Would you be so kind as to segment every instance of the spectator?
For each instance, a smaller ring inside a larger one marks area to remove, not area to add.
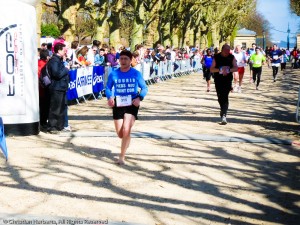
[[[49,53],[49,57],[52,57],[53,54],[52,49],[52,43],[48,43],[47,45],[47,49]]]
[[[48,122],[48,127],[47,129],[49,133],[55,134],[63,130],[65,121],[65,107],[66,93],[68,89],[69,81],[69,65],[65,66],[63,61],[66,56],[66,52],[65,45],[61,43],[57,43],[54,47],[54,54],[48,64],[48,70],[50,75],[52,79],[52,83],[49,87],[50,99],[50,104]]]
[[[120,52],[126,49],[125,48],[124,46],[120,46],[119,49],[116,54],[116,58],[119,64],[119,62]]]
[[[46,43],[42,43],[40,49],[43,50],[47,49],[47,44]]]
[[[111,46],[110,50],[107,55],[107,62],[109,66],[110,64],[111,68],[116,69],[118,68],[118,63],[116,59],[116,52],[113,46],[112,48]]]
[[[99,55],[98,53],[96,57],[95,55],[95,64],[100,66],[104,66],[106,65],[105,63],[105,59],[104,55],[105,51],[102,47],[99,51]]]
[[[102,43],[98,40],[93,40],[92,45],[97,47],[97,53],[99,53],[100,48],[101,44]]]
[[[109,47],[107,45],[103,45],[104,53],[105,61],[106,65],[109,65],[107,56],[109,52]]]
[[[54,48],[56,44],[60,43],[65,44],[65,38],[62,36],[58,37],[58,38],[54,40],[52,47],[52,51],[54,54]]]
[[[70,61],[70,65],[73,67],[81,66],[82,65],[81,63],[78,59],[76,55],[77,50],[78,52],[79,47],[79,43],[78,41],[75,41],[71,42],[71,48],[68,52],[68,58]]]
[[[76,56],[77,54],[77,58],[80,63],[84,66],[89,66],[91,63],[87,60],[87,56],[88,50],[89,50],[87,46],[83,46],[79,51],[78,49]]]
[[[137,50],[132,53],[132,57],[131,66],[136,69],[136,70],[141,71],[141,65],[139,55],[139,51]]]

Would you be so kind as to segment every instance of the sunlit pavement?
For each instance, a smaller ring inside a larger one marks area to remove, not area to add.
[[[133,137],[128,151],[126,165],[120,167],[114,163],[119,154],[120,140],[115,136],[111,110],[107,107],[105,99],[69,106],[69,122],[73,130],[70,134],[53,135],[41,132],[39,136],[19,137],[8,137],[9,159],[7,163],[1,157],[0,176],[0,212],[11,215],[38,216],[42,218],[71,218],[99,220],[106,220],[112,224],[173,224],[178,225],[223,224],[297,224],[299,220],[300,194],[299,170],[300,166],[299,153],[300,146],[292,143],[299,143],[299,125],[295,121],[295,114],[300,75],[299,71],[288,70],[286,75],[279,74],[277,82],[272,82],[271,70],[265,66],[259,91],[255,90],[254,84],[249,83],[249,75],[246,71],[242,93],[231,93],[227,125],[220,125],[219,109],[214,88],[208,94],[201,74],[195,74],[169,80],[149,86],[149,94],[142,103],[138,119],[133,129]],[[276,143],[271,140],[283,141]]]

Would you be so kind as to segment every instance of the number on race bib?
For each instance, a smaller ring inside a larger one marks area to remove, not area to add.
[[[128,95],[124,96],[116,96],[116,106],[119,107],[123,107],[132,105],[132,97],[131,95]]]

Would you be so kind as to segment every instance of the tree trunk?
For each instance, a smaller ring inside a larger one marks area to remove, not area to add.
[[[113,7],[109,7],[110,9],[113,8],[113,11],[111,11],[111,15],[108,20],[109,28],[109,40],[110,46],[117,47],[121,44],[120,28],[121,26],[119,14],[120,14],[120,10],[122,9],[123,5],[123,0],[115,0],[117,1],[112,3]]]
[[[195,46],[194,31],[195,30],[190,28],[188,31],[188,40],[190,44],[190,45]]]
[[[195,38],[195,46],[199,48],[200,47],[201,37],[201,31],[198,29],[196,29],[197,31],[196,30],[194,34]]]
[[[115,29],[115,27],[111,27],[111,31],[109,37],[109,45],[114,47],[117,48],[121,45],[120,30],[121,29]]]
[[[201,35],[200,44],[200,48],[203,49],[206,47],[211,47],[209,46],[208,45],[208,35],[207,37],[208,32],[207,29],[204,29],[206,27],[203,27],[203,31],[202,29],[200,32],[200,37]]]
[[[63,14],[62,15],[63,21],[68,21],[64,23],[63,36],[65,37],[66,41],[71,42],[74,40],[74,32],[76,28],[76,18],[78,13],[78,9],[79,5],[77,4],[64,9],[63,11],[62,9]],[[62,8],[63,9],[63,5]]]
[[[136,0],[135,11],[139,13],[138,14],[135,18],[133,24],[132,37],[131,41],[130,48],[132,51],[134,50],[136,45],[139,44],[144,44],[144,28],[145,10],[143,4],[143,2],[137,1]]]
[[[93,8],[94,7],[93,2],[89,2],[89,4],[90,4],[93,9],[91,13],[91,17],[95,20],[97,24],[95,33],[94,38],[96,40],[100,40],[98,41],[103,42],[104,40],[104,38],[109,38],[109,28],[107,20],[109,18],[107,17],[108,11],[108,6],[107,4],[99,6],[98,7],[100,8]]]
[[[96,33],[94,37],[95,40],[98,40],[102,42],[105,36],[104,37],[105,30],[105,26],[103,24],[99,25],[99,23],[96,29]],[[105,21],[104,23],[106,23]]]
[[[180,39],[178,33],[178,28],[174,28],[176,29],[173,29],[172,34],[172,46],[177,47],[179,47]]]
[[[165,47],[167,45],[170,46],[172,41],[171,40],[171,35],[170,24],[169,22],[165,24],[162,30],[162,38],[163,38],[162,42]]]
[[[211,27],[212,38],[212,42],[215,47],[220,47],[219,38],[219,31],[217,27],[220,26],[216,23],[214,23]]]

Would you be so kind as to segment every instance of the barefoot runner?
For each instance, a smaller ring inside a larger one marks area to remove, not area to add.
[[[131,68],[132,53],[124,49],[120,54],[119,62],[121,67],[111,72],[109,75],[106,87],[106,96],[108,100],[108,104],[113,110],[113,116],[115,128],[117,133],[118,137],[122,139],[121,144],[121,152],[119,158],[116,162],[120,165],[125,164],[125,157],[126,151],[129,146],[131,138],[130,136],[132,128],[137,117],[138,112],[140,103],[144,98],[147,94],[148,90],[147,86],[140,72],[133,68]],[[114,88],[114,91],[111,90]]]

